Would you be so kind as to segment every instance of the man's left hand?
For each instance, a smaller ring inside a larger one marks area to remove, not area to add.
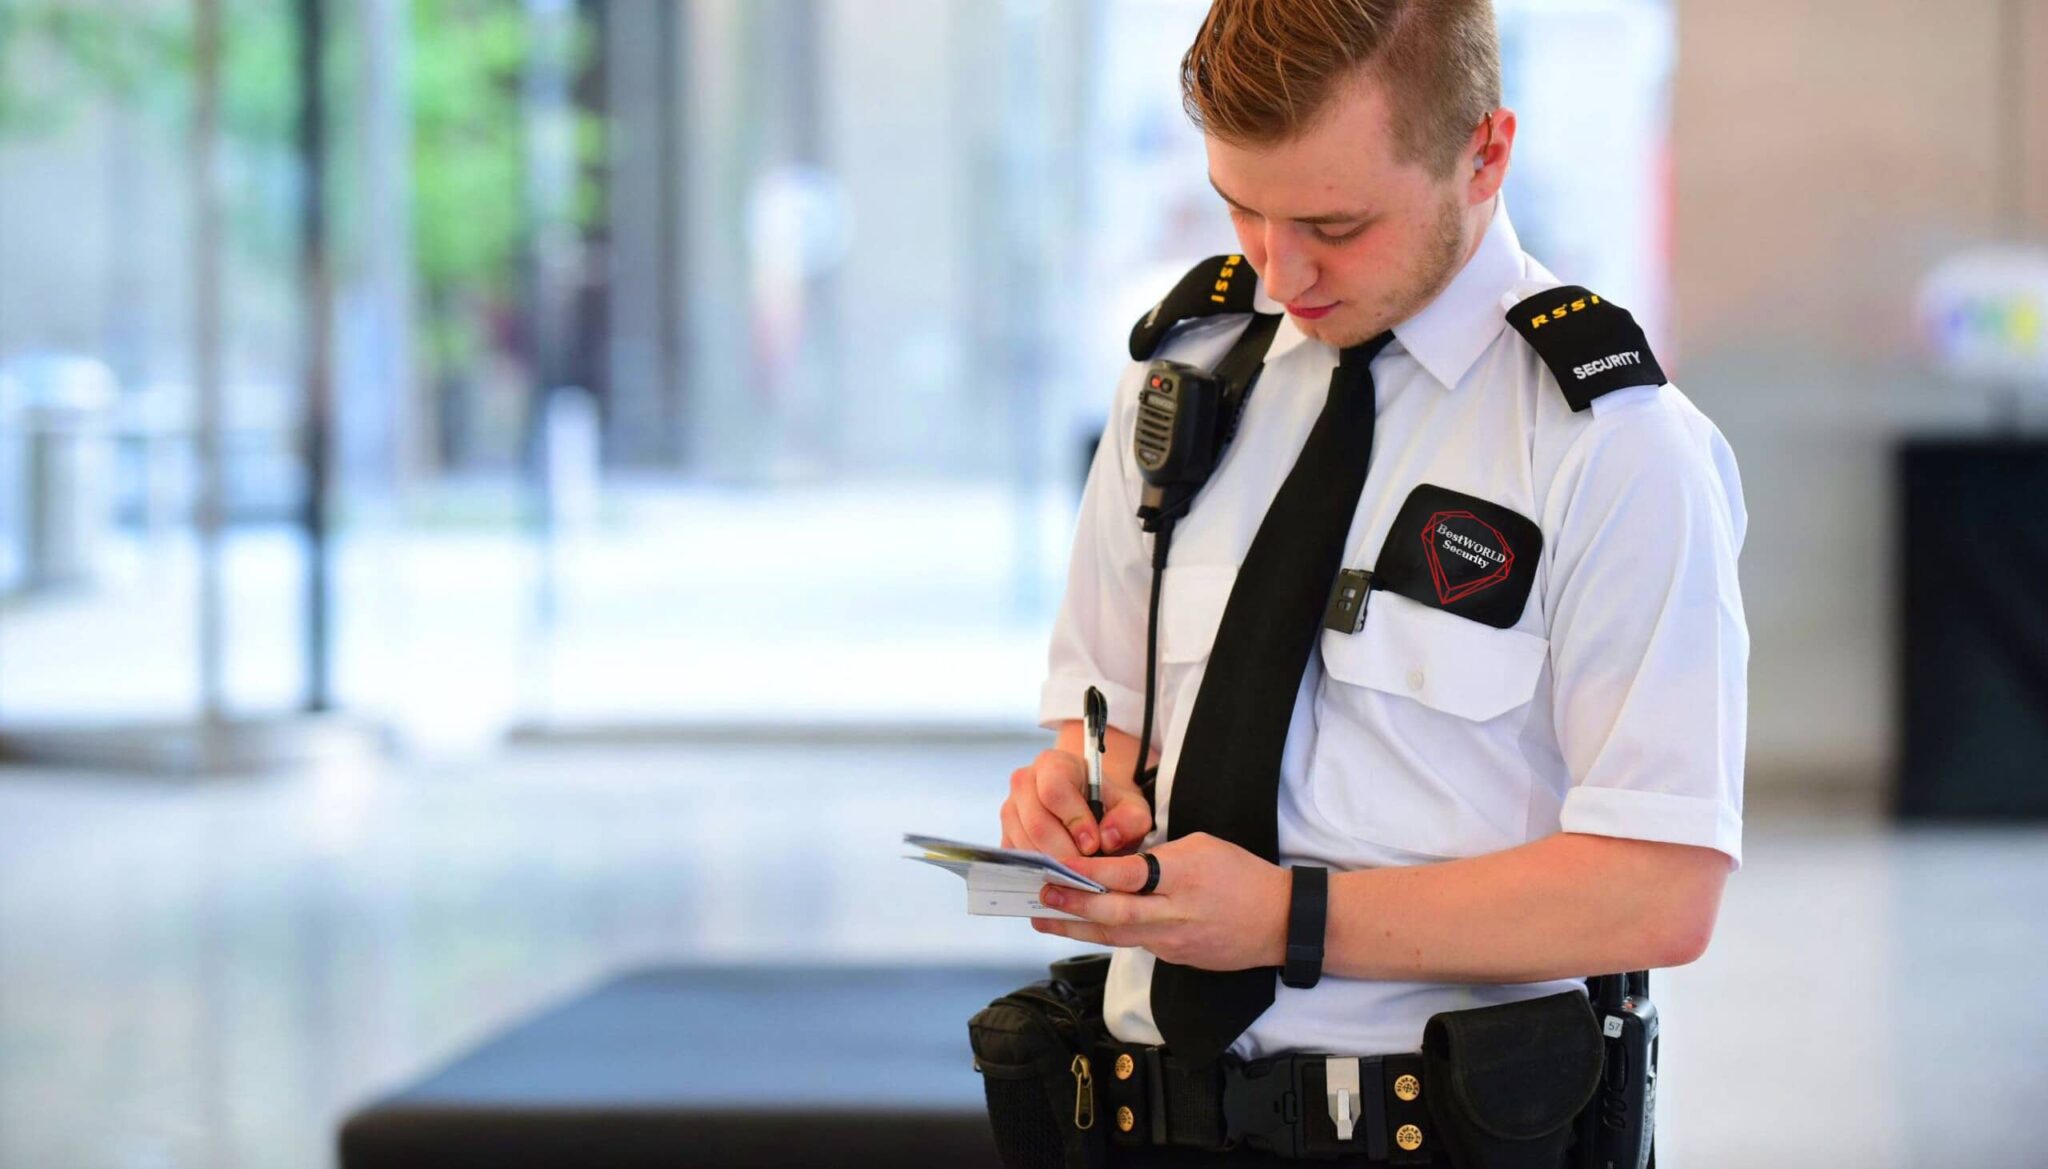
[[[1283,964],[1292,874],[1234,844],[1205,833],[1196,833],[1147,850],[1158,860],[1162,874],[1154,893],[1138,895],[1149,873],[1143,857],[1136,855],[1070,859],[1065,863],[1112,891],[1098,894],[1050,883],[1040,892],[1043,904],[1087,919],[1084,923],[1036,917],[1032,922],[1038,930],[1100,945],[1142,947],[1161,959],[1200,970],[1229,971]]]

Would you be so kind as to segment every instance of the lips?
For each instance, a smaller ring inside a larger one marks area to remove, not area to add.
[[[1333,304],[1316,307],[1309,307],[1290,304],[1285,306],[1288,312],[1304,320],[1319,320],[1333,312],[1337,305]]]

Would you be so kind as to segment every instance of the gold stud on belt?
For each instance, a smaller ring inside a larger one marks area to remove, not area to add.
[[[1420,1148],[1423,1142],[1423,1134],[1418,1126],[1410,1124],[1401,1126],[1395,1134],[1395,1140],[1401,1149],[1412,1152]]]
[[[1410,1074],[1405,1074],[1398,1077],[1394,1084],[1394,1092],[1401,1101],[1411,1102],[1417,1099],[1420,1093],[1419,1079],[1415,1076]]]

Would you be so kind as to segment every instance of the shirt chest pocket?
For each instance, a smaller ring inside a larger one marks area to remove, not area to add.
[[[1309,781],[1315,806],[1337,831],[1411,854],[1441,858],[1477,855],[1519,845],[1528,838],[1533,770],[1522,746],[1549,646],[1545,638],[1518,630],[1497,629],[1424,606],[1399,595],[1374,593],[1363,629],[1355,634],[1323,633],[1320,645],[1325,673]]]
[[[1212,565],[1170,565],[1162,578],[1159,638],[1159,654],[1162,664],[1185,666],[1208,658],[1236,577],[1235,567]]]

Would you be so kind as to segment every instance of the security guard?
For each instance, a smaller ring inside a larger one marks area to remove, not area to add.
[[[1189,109],[1206,134],[1210,181],[1231,212],[1241,250],[1199,266],[1133,334],[1133,352],[1088,479],[1040,712],[1058,743],[1015,774],[1001,814],[1004,843],[1063,856],[1111,892],[1045,887],[1044,901],[1080,920],[1036,919],[1039,930],[1115,948],[1104,989],[1104,1023],[1115,1039],[1196,1060],[1296,1052],[1413,1053],[1436,1014],[1556,995],[1592,973],[1684,965],[1706,949],[1726,877],[1739,863],[1748,643],[1735,565],[1747,523],[1734,458],[1716,427],[1670,383],[1625,309],[1558,279],[1523,251],[1500,194],[1516,138],[1517,116],[1501,106],[1495,20],[1488,0],[1217,0],[1182,67]],[[1139,510],[1161,511],[1133,443],[1165,359],[1196,371],[1227,366],[1259,329],[1269,334],[1255,381],[1221,421],[1215,468],[1164,533],[1140,527]],[[1080,714],[1088,687],[1107,695],[1110,721],[1101,818],[1085,804]],[[1150,695],[1157,722],[1138,757]]]

